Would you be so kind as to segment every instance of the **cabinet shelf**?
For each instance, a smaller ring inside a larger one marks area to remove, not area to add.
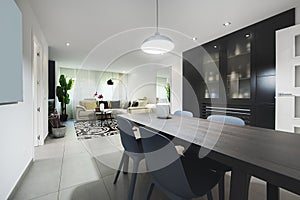
[[[243,52],[243,53],[236,55],[229,56],[226,58],[230,59],[241,58],[245,56],[250,56],[251,55],[250,52]]]
[[[217,81],[207,81],[204,83],[209,84],[219,84],[221,82]]]
[[[231,79],[227,80],[228,82],[235,81],[250,81],[251,80],[250,76],[249,78],[241,78]],[[229,75],[228,74],[228,76],[229,76]]]
[[[218,64],[219,63],[219,59],[215,60],[205,61],[204,60],[203,65]]]

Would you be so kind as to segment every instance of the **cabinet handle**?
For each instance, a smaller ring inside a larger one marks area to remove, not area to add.
[[[279,97],[284,96],[296,96],[290,93],[278,93],[278,95]]]

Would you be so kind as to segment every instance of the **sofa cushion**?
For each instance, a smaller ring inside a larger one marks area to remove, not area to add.
[[[145,107],[147,104],[147,100],[144,99],[140,99],[136,102],[138,102],[138,106],[141,107]]]
[[[94,110],[97,106],[96,101],[94,100],[82,100],[84,101],[80,101],[80,105],[84,106],[86,110]]]
[[[111,107],[112,109],[119,108],[120,108],[120,100],[118,101],[110,101]]]
[[[139,105],[138,101],[133,101],[131,107],[138,107]]]

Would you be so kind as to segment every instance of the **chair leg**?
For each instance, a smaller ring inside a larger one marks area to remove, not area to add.
[[[218,185],[219,193],[219,200],[224,200],[225,196],[225,172],[224,175],[222,175],[220,180],[219,181]]]
[[[207,199],[209,200],[213,200],[212,193],[210,190],[207,194]]]
[[[125,156],[124,159],[123,174],[128,174],[129,159],[129,156],[124,152]]]
[[[154,188],[154,183],[151,183],[148,189],[147,193],[146,200],[150,200],[151,195]]]
[[[132,173],[130,186],[128,196],[128,200],[132,200],[133,198],[134,191],[136,182],[137,175],[139,163],[141,161],[136,161],[134,160],[133,172]]]
[[[126,154],[125,156],[125,152],[124,151],[119,165],[119,167],[117,173],[114,180],[113,184],[116,184],[117,181],[121,170],[123,165]]]

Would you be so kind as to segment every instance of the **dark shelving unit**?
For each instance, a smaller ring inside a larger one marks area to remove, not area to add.
[[[196,117],[206,118],[213,113],[216,114],[225,114],[240,117],[249,125],[274,129],[275,127],[275,31],[291,26],[295,24],[295,8],[285,12],[215,40],[189,50],[183,53],[183,109],[192,111]],[[221,84],[224,83],[224,88]]]

